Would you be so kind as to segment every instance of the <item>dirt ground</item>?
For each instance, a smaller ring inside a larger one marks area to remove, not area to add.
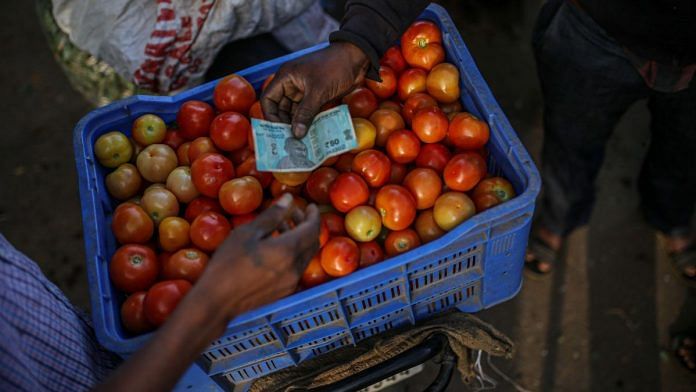
[[[573,234],[564,253],[564,262],[549,279],[526,279],[522,292],[514,299],[478,315],[512,337],[518,347],[513,361],[493,360],[496,365],[521,388],[538,391],[696,391],[696,377],[687,374],[672,362],[667,339],[669,329],[688,295],[670,273],[661,239],[643,220],[639,211],[636,184],[637,172],[649,141],[649,115],[643,102],[639,102],[624,117],[607,147],[607,158],[598,181],[599,196],[590,225]],[[22,251],[38,262],[45,274],[58,285],[77,306],[89,307],[80,211],[72,144],[72,128],[92,107],[73,91],[50,53],[36,19],[32,1],[4,1],[0,18],[0,41],[4,60],[0,61],[0,113],[5,122],[0,151],[0,232]],[[541,147],[541,99],[529,39],[540,0],[442,1],[455,19],[486,80],[523,141],[536,158]],[[418,391],[430,382],[437,368],[431,363],[423,374],[389,390],[396,391]],[[499,383],[497,391],[517,390],[500,375],[487,371]],[[456,377],[449,391],[467,390]],[[689,304],[692,316],[696,308]]]

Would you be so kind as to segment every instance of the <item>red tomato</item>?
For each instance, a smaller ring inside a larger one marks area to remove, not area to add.
[[[253,131],[250,129],[247,136],[247,143],[249,147],[252,151],[255,151],[255,145],[254,140]]]
[[[352,167],[353,172],[360,174],[370,187],[379,187],[383,185],[389,180],[391,173],[391,163],[388,157],[380,151],[372,149],[368,149],[361,152],[353,158]]]
[[[399,113],[393,110],[387,109],[378,109],[370,116],[370,120],[376,128],[376,135],[375,144],[381,147],[385,146],[388,137],[393,131],[405,128],[405,124],[403,119]]]
[[[442,189],[442,181],[439,176],[434,170],[427,168],[416,168],[406,175],[403,185],[409,190],[416,200],[416,204],[417,210],[431,208],[440,194]]]
[[[396,46],[392,46],[385,52],[380,62],[381,66],[382,65],[388,66],[394,70],[397,75],[404,71],[406,67],[406,63],[401,52],[400,47]]]
[[[330,237],[330,231],[327,222],[323,219],[321,219],[320,224],[320,232],[319,239],[320,247],[323,247],[329,239]]]
[[[144,300],[146,296],[146,291],[140,291],[127,297],[121,307],[121,318],[124,328],[129,332],[135,334],[140,334],[151,330],[155,327],[149,322],[145,316],[144,307]]]
[[[464,192],[473,189],[479,181],[485,177],[487,169],[486,163],[479,153],[467,151],[460,154],[456,155],[449,161],[444,170],[443,175],[446,184],[450,189]]]
[[[252,222],[258,215],[257,213],[253,212],[251,213],[240,215],[236,215],[231,217],[230,222],[233,229],[235,229],[245,224]]]
[[[263,188],[267,188],[274,180],[273,174],[270,172],[266,172],[258,171],[256,165],[256,160],[254,156],[251,156],[236,168],[236,174],[238,177],[247,176],[251,176],[257,179]]]
[[[195,248],[185,248],[177,251],[162,266],[162,277],[167,280],[174,279],[183,279],[188,281],[192,284],[196,282],[207,265],[209,258],[207,254]]]
[[[232,151],[240,149],[246,146],[248,133],[251,128],[251,124],[244,115],[234,112],[224,112],[215,117],[210,126],[210,137],[216,146],[220,149],[226,151]]]
[[[483,211],[493,206],[509,200],[515,196],[515,193],[511,183],[502,177],[492,177],[481,180],[481,181],[474,189],[472,196],[477,212]]]
[[[187,294],[191,287],[191,285],[187,280],[174,280],[162,281],[152,286],[148,291],[144,301],[144,305],[145,315],[148,321],[154,325],[159,326],[163,324],[174,310],[183,297]]]
[[[392,100],[386,100],[382,102],[381,101],[379,108],[382,109],[386,109],[394,111],[400,115],[401,115],[401,104],[398,103]]]
[[[340,155],[334,166],[339,172],[352,172],[352,162],[354,158],[355,154],[348,152]]]
[[[395,162],[404,164],[415,160],[420,150],[420,142],[417,136],[413,132],[406,130],[398,130],[391,133],[387,139],[386,150],[390,158]]]
[[[219,191],[219,200],[224,210],[230,214],[235,215],[247,214],[257,209],[261,204],[263,197],[263,188],[257,179],[251,176],[245,176],[230,180],[222,185]]]
[[[215,105],[220,112],[232,111],[244,114],[248,113],[251,106],[256,100],[256,94],[252,86],[247,80],[240,76],[235,74],[231,74],[219,81],[214,90],[213,95],[213,100]]]
[[[221,155],[216,153],[205,153],[191,164],[191,174],[193,182],[196,188],[202,194],[209,197],[217,198],[219,190],[222,184],[233,178],[235,173],[232,163],[228,159]]]
[[[338,175],[329,188],[329,195],[332,205],[339,211],[344,213],[357,206],[366,203],[369,197],[369,192],[368,187],[364,180],[358,175],[354,173],[343,173]]]
[[[190,165],[190,160],[188,154],[190,149],[191,143],[192,142],[185,142],[177,148],[176,153],[179,166],[186,166]]]
[[[404,187],[397,185],[387,185],[379,190],[375,202],[375,206],[382,217],[382,224],[391,230],[403,230],[410,226],[416,216],[416,201],[412,194]]]
[[[339,174],[338,170],[328,167],[321,167],[316,170],[310,175],[305,184],[305,190],[310,199],[319,204],[329,204],[331,201],[329,195],[329,188]]]
[[[334,164],[338,161],[339,157],[340,156],[334,156],[326,159],[322,162],[322,166],[327,167],[334,166]]]
[[[145,210],[134,203],[126,202],[119,205],[114,212],[111,225],[114,235],[119,243],[123,244],[132,243],[138,243],[143,244],[148,242],[152,237],[154,230],[154,223]]]
[[[139,291],[147,290],[156,280],[159,272],[159,267],[156,254],[151,248],[143,245],[130,244],[119,247],[112,257],[109,266],[109,274],[112,282],[116,288],[126,293],[133,293]]]
[[[273,172],[272,174],[276,181],[291,187],[299,186],[306,182],[312,172]]]
[[[364,268],[377,263],[384,259],[384,253],[380,245],[375,241],[371,241],[367,242],[363,242],[358,244],[360,252],[360,256],[359,267]]]
[[[274,178],[270,186],[270,191],[273,198],[278,198],[286,193],[290,193],[294,195],[300,195],[302,191],[302,185],[290,186],[282,183],[275,179]]]
[[[367,119],[378,107],[377,97],[368,89],[363,87],[358,87],[343,98],[343,103],[348,105],[351,116]]]
[[[424,93],[426,89],[427,72],[418,68],[411,68],[406,70],[400,75],[397,88],[398,96],[401,101],[405,101],[414,94],[419,93]]]
[[[437,107],[437,102],[433,98],[426,94],[422,93],[415,93],[406,100],[402,109],[402,114],[407,124],[411,123],[412,119],[419,110],[431,107]]]
[[[452,155],[449,149],[443,145],[438,143],[433,144],[427,144],[423,145],[415,161],[416,166],[420,168],[430,168],[441,174]]]
[[[416,113],[412,120],[412,128],[414,132],[423,143],[436,143],[444,139],[447,135],[449,123],[446,115],[437,107],[429,107],[421,110]]]
[[[195,246],[205,251],[212,252],[223,242],[231,230],[230,224],[224,216],[215,212],[208,211],[202,213],[196,217],[191,225],[190,232],[191,240]]]
[[[228,156],[234,165],[236,167],[240,165],[250,157],[254,156],[254,151],[249,148],[244,148],[231,152]]]
[[[207,135],[214,116],[213,108],[205,102],[193,100],[183,103],[177,114],[176,121],[179,127],[182,137],[188,140],[192,140]]]
[[[398,185],[402,183],[404,178],[407,174],[408,170],[407,165],[403,164],[392,162],[390,179],[388,183]]]
[[[480,149],[488,142],[490,134],[488,125],[472,115],[468,113],[458,113],[453,117],[448,130],[448,139],[453,145],[461,149]]]
[[[209,137],[199,137],[192,141],[188,150],[188,154],[189,162],[193,163],[197,158],[206,153],[214,153],[218,152],[218,151],[213,142]]]
[[[263,113],[260,101],[255,101],[252,105],[249,111],[249,117],[263,120],[265,119]]]
[[[328,281],[332,278],[322,269],[320,255],[318,254],[311,259],[308,265],[302,275],[300,282],[303,287],[308,288],[314,287]]]
[[[186,220],[192,223],[195,218],[203,212],[210,211],[219,213],[223,212],[222,208],[217,200],[215,199],[204,196],[199,196],[193,200],[187,205],[184,216]]]
[[[183,136],[181,132],[174,129],[169,129],[166,133],[163,141],[161,143],[166,144],[172,148],[172,149],[176,150],[187,140]]]
[[[434,214],[432,208],[421,212],[416,219],[414,226],[420,238],[423,243],[427,243],[432,241],[440,237],[446,233],[443,229],[439,227],[434,218]]]
[[[382,65],[379,70],[380,82],[372,80],[366,80],[366,86],[378,97],[384,99],[391,97],[395,93],[397,85],[397,76],[394,70],[388,66]]]
[[[429,21],[420,20],[413,23],[403,34],[401,38],[401,43],[402,53],[406,62],[412,66],[430,70],[436,65],[444,61],[445,55],[444,49],[442,46],[442,38],[440,30],[434,23]]]
[[[161,267],[162,266],[166,263],[167,263],[172,254],[172,252],[162,251],[157,256],[158,263]],[[153,244],[153,246],[147,245],[150,247],[155,251],[156,251]]]
[[[342,236],[338,236],[329,240],[321,250],[320,262],[323,269],[327,274],[333,277],[339,277],[347,275],[351,273],[357,269],[359,265],[360,253],[358,246],[352,239]]]
[[[408,251],[420,246],[421,242],[417,233],[411,229],[404,229],[406,230],[393,231],[388,234],[384,245],[387,256],[391,257]]]
[[[321,220],[325,223],[329,230],[330,236],[345,236],[346,234],[343,217],[341,215],[331,212],[326,212],[321,214]]]

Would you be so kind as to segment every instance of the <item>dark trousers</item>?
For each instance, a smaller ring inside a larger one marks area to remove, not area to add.
[[[561,235],[565,235],[589,220],[596,193],[594,183],[604,158],[606,144],[619,119],[636,100],[647,99],[652,118],[650,126],[652,140],[640,173],[639,184],[641,203],[648,221],[660,231],[670,234],[687,232],[696,202],[696,84],[693,80],[688,89],[672,93],[659,92],[649,88],[636,69],[629,61],[623,48],[587,15],[574,4],[567,1],[549,0],[542,9],[534,32],[533,43],[544,102],[544,140],[541,171],[545,191],[539,206],[539,225]]]

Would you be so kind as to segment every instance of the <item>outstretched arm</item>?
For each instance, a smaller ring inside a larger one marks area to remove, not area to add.
[[[206,347],[223,333],[229,321],[241,313],[276,300],[294,292],[301,275],[310,259],[319,249],[319,214],[315,205],[308,206],[305,213],[293,206],[291,195],[286,194],[274,205],[258,216],[254,221],[235,230],[216,251],[204,273],[164,325],[158,330],[150,341],[116,370],[104,384],[96,388],[100,391],[170,391],[181,376]],[[294,223],[294,228],[289,228],[289,219]],[[274,231],[279,231],[281,235],[273,236]]]
[[[344,95],[362,82],[365,77],[375,80],[379,79],[379,58],[428,4],[428,1],[416,0],[349,0],[346,5],[346,13],[339,30],[331,34],[330,39],[331,44],[326,48],[289,62],[282,66],[261,97],[261,104],[266,118],[271,121],[280,121],[292,124],[293,134],[297,137],[304,137],[311,122],[323,105]]]

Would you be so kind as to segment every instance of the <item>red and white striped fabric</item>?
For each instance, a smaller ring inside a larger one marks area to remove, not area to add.
[[[107,2],[96,2],[89,0],[53,0],[53,13],[59,27],[68,34],[73,43],[113,67],[117,73],[141,87],[154,92],[166,94],[190,87],[200,82],[205,72],[223,45],[229,42],[281,28],[285,33],[276,35],[290,48],[307,46],[327,39],[330,32],[338,28],[338,24],[322,11],[316,0],[140,0],[111,0]]]

